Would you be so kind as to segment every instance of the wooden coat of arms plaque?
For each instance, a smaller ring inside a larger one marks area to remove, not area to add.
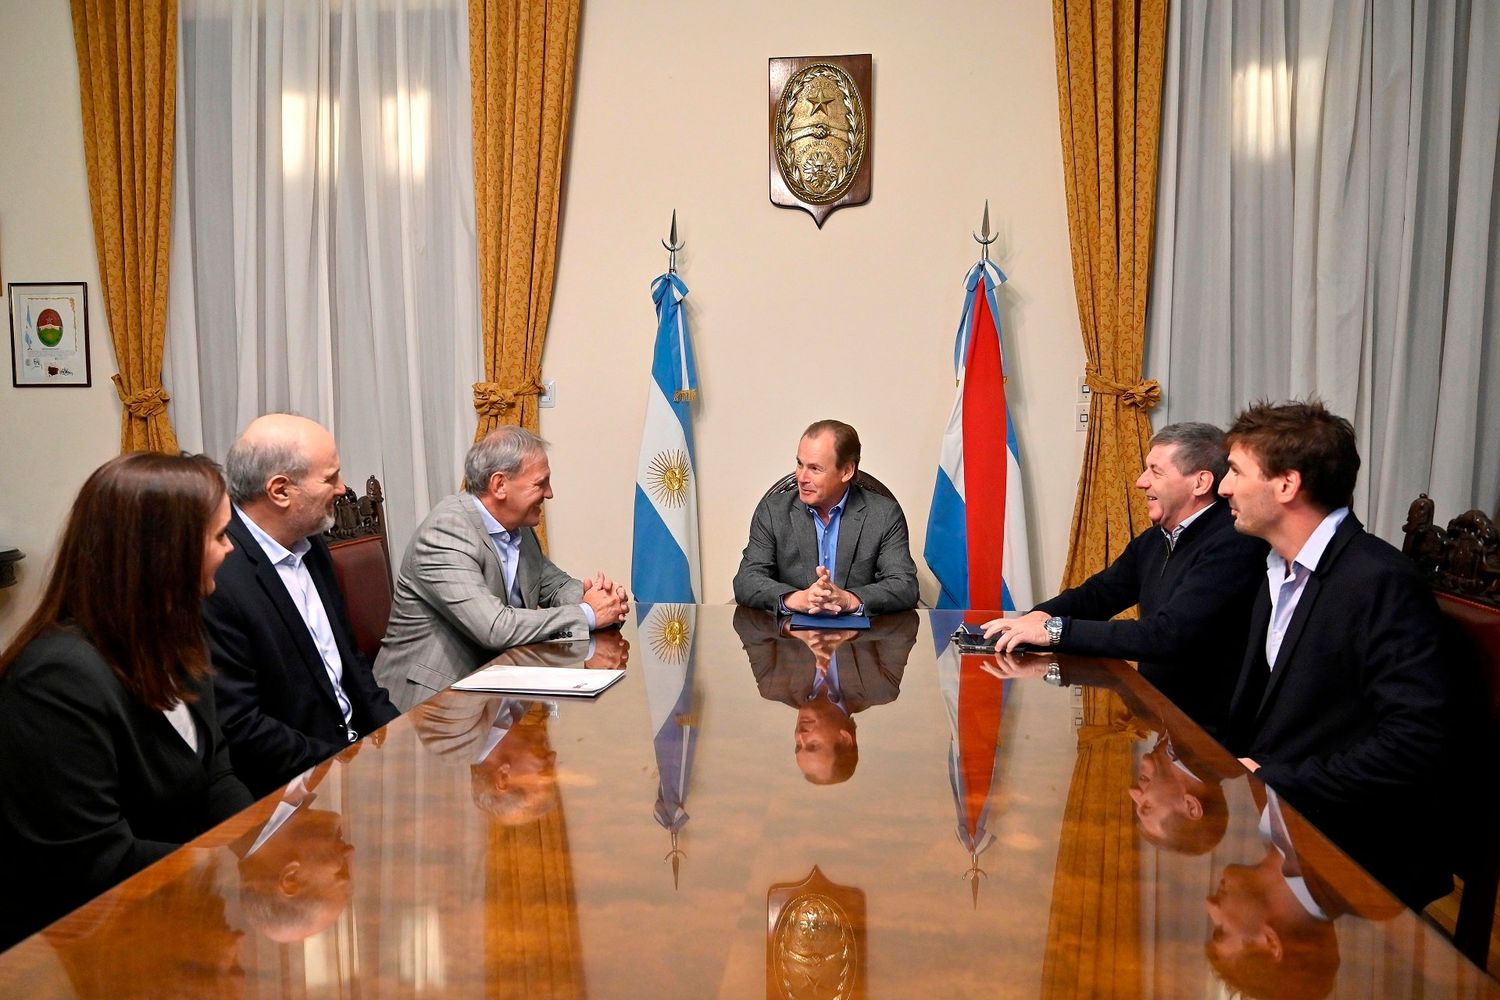
[[[834,209],[866,203],[870,198],[872,165],[872,58],[870,54],[819,57],[786,57],[769,59],[770,200],[776,205],[801,209],[812,215],[819,228]]]

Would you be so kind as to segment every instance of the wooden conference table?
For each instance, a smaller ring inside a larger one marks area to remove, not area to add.
[[[1259,785],[1123,663],[1038,653],[1017,663],[957,654],[946,641],[958,613],[917,612],[887,617],[842,645],[779,635],[772,616],[731,607],[646,606],[598,652],[629,650],[625,678],[594,701],[522,702],[450,690],[301,780],[0,957],[0,993],[9,996],[483,997],[845,997],[1222,996],[1263,976],[1289,996],[1492,997],[1500,990],[1417,915],[1403,908]],[[571,642],[511,650],[502,660],[575,664],[587,651]],[[840,768],[833,749],[853,743],[858,763],[842,783],[810,782]],[[1186,786],[1196,790],[1202,818],[1162,818]],[[818,662],[829,661],[849,724],[816,681]],[[1266,926],[1276,931],[1275,958],[1256,952]]]

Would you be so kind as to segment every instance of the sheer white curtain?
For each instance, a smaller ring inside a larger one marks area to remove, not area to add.
[[[180,6],[177,153],[166,381],[182,446],[222,457],[240,428],[263,411],[290,410],[318,419],[336,433],[346,480],[362,493],[367,475],[379,475],[386,493],[394,559],[399,560],[410,533],[435,500],[455,490],[475,423],[469,387],[480,371],[466,0],[183,0]]]
[[[1252,399],[1318,395],[1355,424],[1364,461],[1355,510],[1373,531],[1398,541],[1409,502],[1424,490],[1434,497],[1442,521],[1475,506],[1494,513],[1500,500],[1500,199],[1497,195],[1496,148],[1500,122],[1500,2],[1451,0],[1175,0],[1170,15],[1156,250],[1148,327],[1146,374],[1163,382],[1164,394],[1155,423],[1196,418],[1224,423]]]

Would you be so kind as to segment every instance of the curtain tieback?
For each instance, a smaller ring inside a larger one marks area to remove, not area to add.
[[[148,419],[165,412],[167,403],[171,398],[161,385],[152,385],[134,393],[126,393],[122,376],[117,373],[113,378],[117,393],[125,408],[132,416],[143,419]]]
[[[1153,379],[1138,382],[1133,385],[1108,380],[1095,370],[1091,369],[1086,372],[1086,382],[1093,392],[1105,395],[1120,396],[1126,405],[1147,411],[1159,403],[1161,396],[1161,388],[1159,382]]]
[[[528,395],[538,395],[544,390],[534,377],[508,388],[497,382],[481,382],[473,384],[474,400],[474,407],[481,416],[500,418],[511,408],[517,404],[517,397]]]

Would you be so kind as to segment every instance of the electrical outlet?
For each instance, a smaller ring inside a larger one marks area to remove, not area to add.
[[[542,381],[543,391],[538,398],[538,406],[541,408],[550,408],[555,407],[556,401],[555,384],[555,380],[551,379]]]
[[[1086,432],[1088,428],[1089,418],[1089,405],[1085,403],[1081,403],[1076,406],[1075,411],[1075,430],[1078,432]]]

